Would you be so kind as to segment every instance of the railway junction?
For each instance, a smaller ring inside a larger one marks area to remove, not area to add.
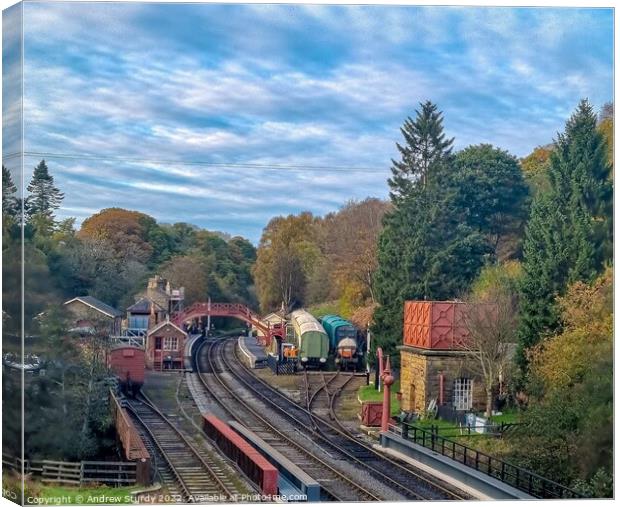
[[[142,325],[115,335],[108,365],[117,378],[117,388],[110,391],[110,405],[125,461],[136,464],[135,482],[158,491],[157,501],[189,503],[251,501],[370,501],[547,498],[573,497],[575,493],[557,484],[404,421],[392,418],[390,387],[393,381],[389,360],[378,350],[377,376],[382,386],[383,401],[361,407],[361,423],[341,418],[340,406],[370,379],[367,372],[360,370],[369,346],[351,324],[338,316],[326,316],[319,321],[303,310],[265,320],[241,304],[198,302],[184,309],[178,297],[167,302],[164,295],[175,292],[159,278],[149,280],[150,293],[130,308],[129,321]],[[245,332],[214,336],[211,318],[239,319],[244,325]],[[424,347],[412,347],[414,338],[423,341],[408,324],[412,311],[405,312],[404,357],[426,354]],[[453,319],[448,329],[430,329],[440,335],[444,343],[462,335]],[[411,393],[401,406],[416,400]],[[80,326],[89,320],[80,312]],[[416,391],[415,379],[410,381],[410,390]],[[102,306],[116,320],[117,314]],[[83,304],[96,306],[95,300]]]

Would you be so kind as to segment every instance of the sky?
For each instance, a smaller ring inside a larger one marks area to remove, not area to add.
[[[319,215],[336,210],[350,199],[387,198],[390,160],[398,155],[395,144],[401,141],[400,126],[426,100],[433,100],[444,113],[444,127],[458,150],[472,144],[490,143],[521,157],[554,139],[581,98],[587,97],[597,109],[613,98],[613,13],[610,9],[504,8],[381,6],[134,4],[28,2],[24,8],[23,116],[26,184],[36,163],[43,157],[66,196],[58,217],[76,217],[78,223],[100,209],[115,206],[142,211],[165,223],[183,222],[246,237],[256,244],[270,217],[308,210]],[[4,13],[4,95],[4,154],[19,151],[18,129],[19,43],[16,16]]]

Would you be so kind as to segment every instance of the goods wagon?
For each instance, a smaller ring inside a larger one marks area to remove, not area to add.
[[[128,396],[135,397],[140,390],[144,382],[145,374],[145,352],[143,348],[129,345],[121,345],[110,350],[108,363],[109,368],[119,381],[119,387],[122,393]]]
[[[321,325],[311,314],[304,310],[297,310],[291,313],[291,322],[294,330],[295,344],[298,350],[297,356],[302,367],[322,367],[326,363],[329,353],[329,339],[324,329]]]
[[[355,367],[358,362],[358,358],[357,329],[348,321],[337,315],[326,315],[320,320],[329,338],[330,346],[330,352],[334,354],[336,364],[342,368]]]
[[[236,464],[251,481],[259,487],[263,495],[270,496],[278,495],[278,470],[241,436],[228,425],[215,416],[211,415],[203,415],[203,428],[207,436],[213,440],[222,452]]]

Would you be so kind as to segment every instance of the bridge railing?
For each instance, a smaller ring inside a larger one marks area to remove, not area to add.
[[[269,332],[269,326],[264,324],[258,315],[245,305],[240,303],[195,303],[178,314],[175,319],[175,323],[180,324],[185,320],[200,315],[242,317],[246,320],[265,332]]]
[[[391,426],[390,431],[398,433],[404,438],[483,473],[495,478],[528,494],[537,498],[559,499],[568,498],[583,498],[580,493],[549,479],[528,470],[464,445],[460,443],[409,423],[402,423],[399,433],[398,427]]]

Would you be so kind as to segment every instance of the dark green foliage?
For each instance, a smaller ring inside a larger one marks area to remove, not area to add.
[[[416,117],[415,121],[409,116],[401,128],[401,132],[405,140],[405,145],[396,144],[401,156],[401,161],[392,160],[392,176],[388,181],[390,189],[390,196],[393,202],[407,197],[413,189],[418,181],[425,185],[429,174],[435,164],[440,163],[450,154],[453,139],[446,139],[443,129],[443,114],[437,110],[437,106],[428,101],[421,105],[421,110],[416,110]]]
[[[455,155],[453,175],[447,181],[446,191],[454,192],[454,205],[464,210],[467,224],[487,237],[496,254],[501,253],[505,256],[512,256],[518,252],[518,241],[523,224],[527,216],[528,207],[527,199],[529,191],[517,159],[505,151],[488,144],[467,147]]]
[[[396,345],[402,342],[403,304],[405,300],[440,300],[453,299],[465,293],[482,268],[486,257],[492,251],[485,237],[463,220],[463,210],[454,202],[444,197],[439,182],[432,178],[425,188],[418,188],[386,217],[379,242],[378,260],[379,264],[375,279],[375,290],[380,307],[375,311],[373,331],[377,346],[382,346],[387,354],[394,353]],[[448,173],[444,170],[441,182]]]
[[[2,164],[2,212],[4,216],[16,217],[20,211],[20,204],[18,199],[15,194],[16,194],[18,189],[13,180],[10,171]]]
[[[34,377],[27,382],[24,395],[26,399],[25,407],[26,415],[25,433],[26,437],[26,456],[32,459],[57,459],[76,460],[97,458],[103,452],[112,453],[114,443],[107,401],[111,379],[108,373],[105,360],[107,344],[107,322],[95,327],[104,330],[81,340],[66,333],[69,323],[61,306],[53,305],[47,308],[40,320],[40,342],[45,348],[45,374]]]
[[[25,205],[25,209],[28,217],[33,217],[39,215],[52,219],[54,211],[59,208],[65,195],[55,186],[53,177],[49,172],[48,167],[43,159],[35,168],[32,178],[27,188],[30,195],[26,198]]]
[[[18,370],[2,367],[2,442],[3,452],[14,456],[20,456],[22,451],[22,423],[20,415],[22,410],[22,391],[21,374]],[[3,353],[7,348],[6,338],[3,335]]]
[[[504,255],[508,257],[517,252],[518,234],[526,211],[528,190],[515,157],[489,145],[471,146],[455,155],[450,154],[451,141],[443,138],[440,115],[433,104],[425,103],[415,123],[409,118],[402,130],[407,142],[407,148],[399,147],[403,161],[394,164],[393,177],[390,181],[395,208],[386,216],[379,242],[378,267],[375,277],[375,289],[379,308],[375,311],[373,329],[376,342],[390,355],[402,340],[403,303],[407,300],[451,300],[465,295],[484,264],[498,256],[500,242],[504,241]]]
[[[526,370],[527,360],[524,351],[540,340],[542,336],[555,330],[559,324],[559,316],[554,302],[556,297],[564,292],[568,284],[580,280],[591,280],[611,258],[613,237],[613,189],[609,177],[610,167],[606,160],[606,147],[602,136],[597,129],[596,117],[588,101],[582,101],[576,111],[566,124],[565,132],[559,135],[550,158],[549,178],[550,184],[549,190],[537,194],[533,204],[524,240],[524,275],[521,291],[521,320],[519,349],[517,359],[522,371]]]
[[[173,252],[177,251],[170,234],[155,221],[152,217],[146,215],[138,219],[144,230],[143,235],[145,240],[152,248],[152,253],[148,263],[149,267],[153,267],[170,258]]]
[[[255,297],[251,291],[253,283],[251,269],[256,257],[256,250],[250,242],[240,237],[236,237],[226,241],[216,234],[205,231],[202,231],[197,240],[198,251],[204,256],[212,267],[209,277],[209,293],[212,298],[227,302],[244,302],[252,306],[256,304]]]

